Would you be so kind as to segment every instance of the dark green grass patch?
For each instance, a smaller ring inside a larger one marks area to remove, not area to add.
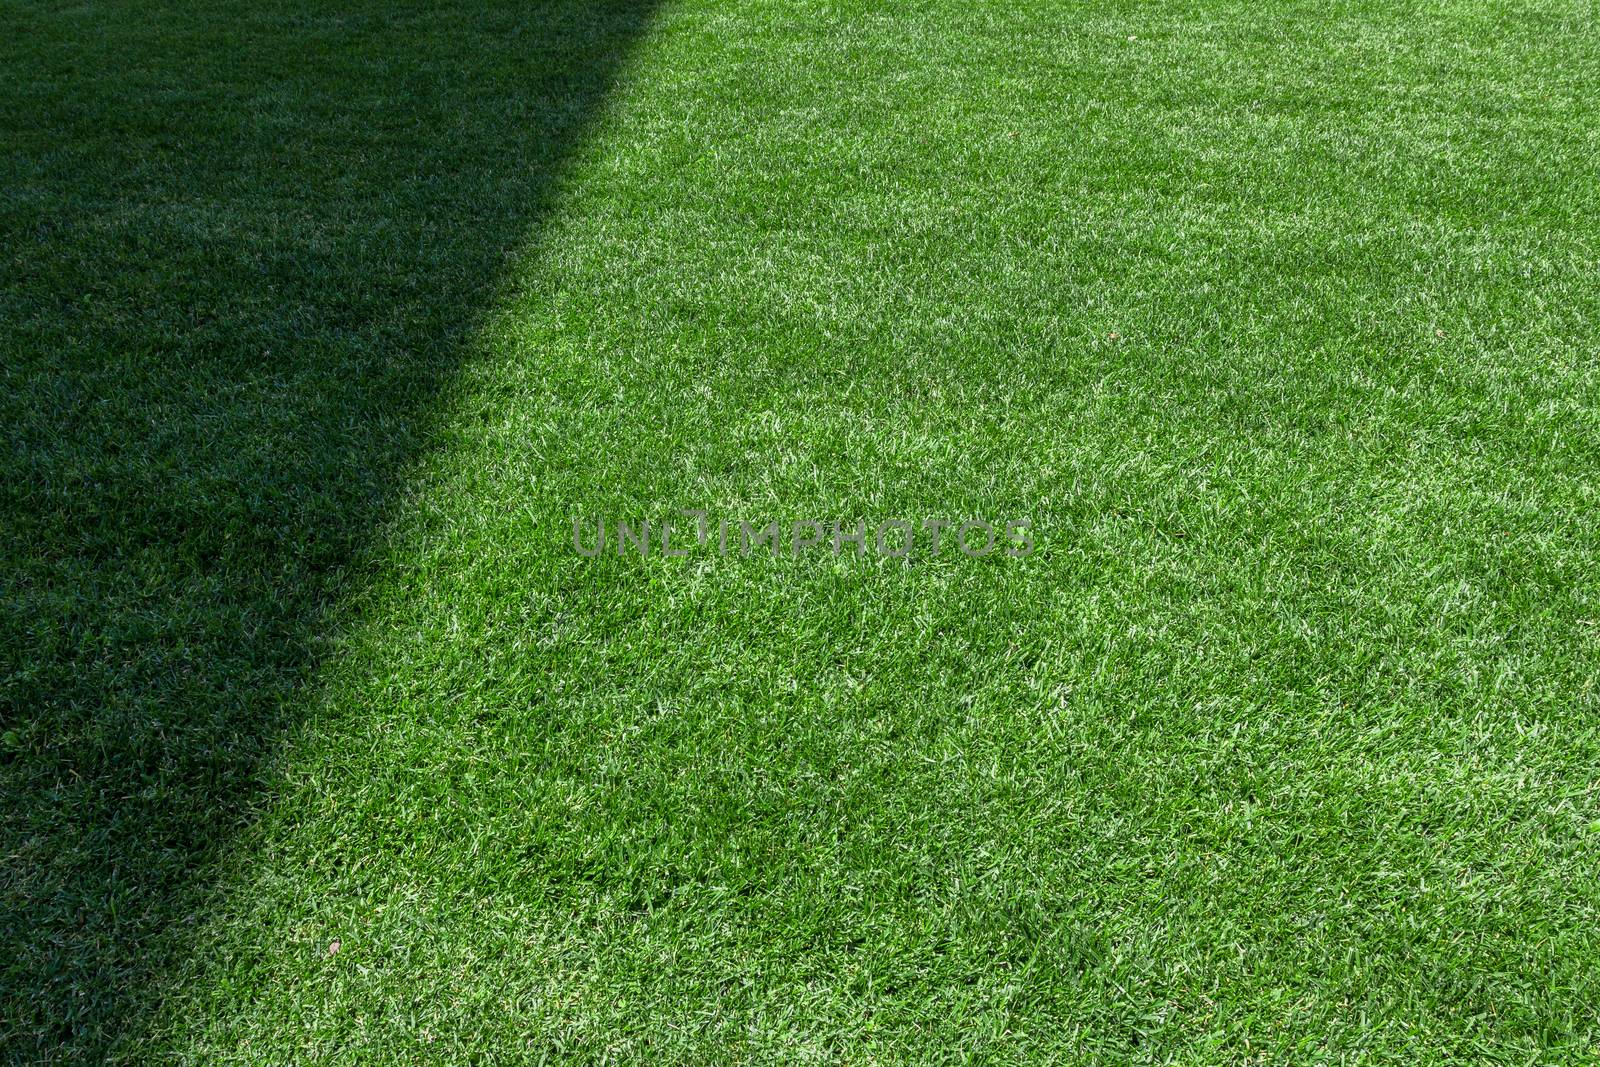
[[[263,800],[258,775],[306,704],[306,680],[339,628],[338,600],[361,583],[361,554],[405,472],[432,436],[432,409],[499,286],[507,258],[521,251],[548,207],[561,169],[648,13],[644,3],[376,4],[325,10],[302,4],[7,4],[0,8],[0,329],[4,344],[0,413],[6,436],[0,506],[4,552],[0,841],[0,1043],[19,1056],[101,1052],[151,998],[150,985],[201,921],[210,866]]]
[[[94,7],[8,13],[7,275],[5,1009],[7,1051],[222,1061],[1002,1062],[1588,1062],[1600,1055],[1600,835],[1597,222],[1600,37],[1585,5],[928,4],[676,4],[640,9],[206,11],[166,20]],[[730,519],[1030,518],[1037,551],[1011,557],[579,556],[571,521],[668,517],[683,507]]]

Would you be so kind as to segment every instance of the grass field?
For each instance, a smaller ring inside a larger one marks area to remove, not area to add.
[[[631,0],[0,2],[0,1054],[17,1063],[1600,1063],[1600,16],[1591,0],[1436,0],[1431,3]],[[1032,554],[753,552],[582,556],[572,522],[662,520],[685,508],[730,521],[1030,520]]]

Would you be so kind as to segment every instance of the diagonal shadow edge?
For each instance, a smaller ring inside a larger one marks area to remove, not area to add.
[[[84,8],[24,8],[0,49],[0,85],[21,105],[0,115],[0,188],[0,324],[4,329],[0,530],[5,542],[0,614],[0,1053],[19,1062],[100,1058],[138,1033],[162,974],[182,957],[182,932],[204,918],[210,867],[261,801],[262,776],[341,627],[341,606],[363,582],[365,553],[430,436],[429,423],[490,306],[507,260],[535,244],[564,174],[651,17],[654,0],[383,4],[365,0],[327,12],[290,0],[251,5],[225,0],[170,20],[128,1]]]

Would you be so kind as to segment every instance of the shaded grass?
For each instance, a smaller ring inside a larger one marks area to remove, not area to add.
[[[341,585],[351,623],[300,707],[308,718],[270,779],[271,808],[228,855],[225,899],[190,929],[190,952],[143,1039],[194,1061],[318,1059],[353,1062],[568,1057],[586,1061],[1585,1062],[1596,1057],[1596,557],[1595,41],[1592,11],[1575,5],[1000,6],[677,4],[660,14],[604,133],[577,164],[535,253],[516,263],[372,549],[370,569]],[[1030,559],[579,559],[568,546],[572,515],[651,518],[699,506],[729,519],[1029,516],[1041,545]]]
[[[0,410],[6,436],[0,507],[5,544],[0,967],[0,1041],[17,1059],[101,1054],[149,1000],[148,984],[204,915],[208,866],[257,804],[260,767],[298,717],[304,684],[338,628],[336,602],[360,577],[362,552],[399,479],[430,438],[430,415],[512,256],[528,241],[648,4],[366,4],[319,11],[297,3],[217,3],[162,8],[139,4],[5,4],[1,49],[0,324],[6,344]]]

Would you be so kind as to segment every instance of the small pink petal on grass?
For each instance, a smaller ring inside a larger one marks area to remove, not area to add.
[[[341,950],[342,942],[336,939],[331,942],[327,949],[327,955],[330,956],[337,954]]]

